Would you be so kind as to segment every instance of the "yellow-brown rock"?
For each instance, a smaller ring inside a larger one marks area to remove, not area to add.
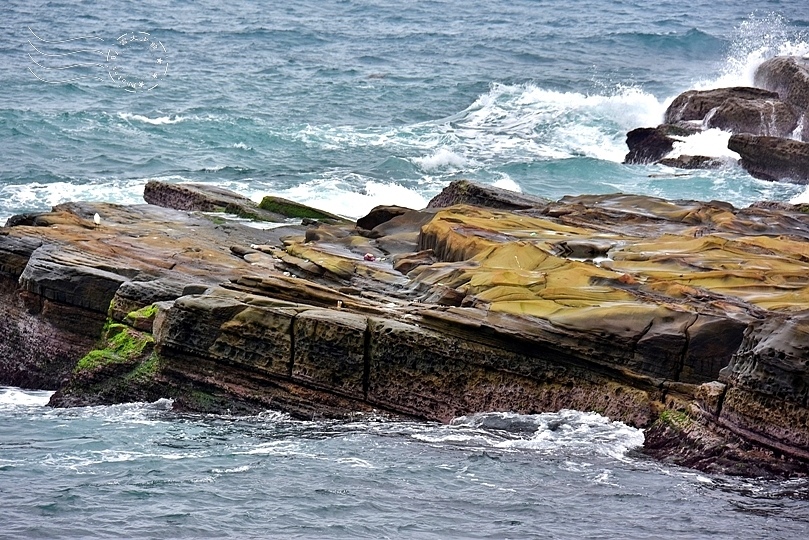
[[[492,208],[485,207],[486,186],[449,186],[478,203],[443,207],[440,202],[458,200],[458,193],[439,198],[425,211],[378,211],[365,229],[342,223],[263,230],[192,213],[147,206],[123,207],[85,203],[65,205],[48,214],[17,220],[0,235],[0,293],[10,315],[0,323],[0,359],[0,384],[59,385],[89,348],[107,317],[122,324],[153,325],[155,359],[144,360],[153,371],[149,384],[131,392],[139,397],[164,393],[188,408],[281,409],[306,417],[372,410],[446,421],[456,416],[490,410],[540,412],[569,407],[596,411],[650,430],[650,452],[701,468],[757,460],[756,470],[809,470],[809,329],[809,216],[787,207],[737,209],[725,203],[676,202],[631,195],[577,196],[553,203],[525,196],[507,210],[503,194],[496,191]],[[124,397],[119,383],[114,393],[100,391],[107,380],[123,377],[119,369],[76,376],[55,395],[54,405]],[[665,421],[667,408],[692,423]],[[95,211],[104,216],[101,227],[86,226]],[[44,333],[60,340],[36,341]]]

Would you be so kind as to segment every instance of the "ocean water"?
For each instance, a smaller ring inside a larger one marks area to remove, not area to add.
[[[713,1],[521,0],[507,2],[306,0],[292,4],[234,1],[160,2],[4,0],[0,28],[0,223],[15,213],[46,210],[63,201],[85,199],[137,204],[147,180],[207,182],[255,197],[277,194],[355,218],[381,203],[421,208],[451,180],[465,178],[554,199],[571,194],[625,192],[677,198],[726,200],[741,207],[759,200],[807,200],[806,187],[755,180],[734,164],[712,172],[622,165],[627,130],[658,124],[669,101],[686,89],[751,84],[754,67],[773,54],[809,54],[809,11],[804,0]],[[499,413],[458,420],[451,426],[360,418],[353,422],[298,422],[272,411],[255,418],[196,417],[173,414],[169,402],[60,410],[46,408],[48,393],[4,387],[0,392],[0,538],[337,538],[617,538],[803,538],[809,527],[809,485],[800,481],[742,480],[665,467],[636,453],[644,434],[591,413],[570,411],[527,417]],[[681,152],[727,156],[727,133],[714,131],[683,141]]]
[[[538,415],[491,413],[455,419],[450,425],[387,421],[381,418],[359,418],[349,422],[295,421],[278,412],[239,418],[179,415],[170,411],[170,401],[55,410],[45,407],[50,393],[0,387],[0,502],[3,508],[0,538],[557,538],[712,538],[745,539],[804,538],[809,525],[809,485],[804,481],[761,481],[708,476],[684,469],[666,467],[632,452],[643,440],[642,432],[592,413],[568,411]]]

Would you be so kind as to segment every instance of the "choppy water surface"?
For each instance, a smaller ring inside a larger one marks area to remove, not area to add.
[[[243,0],[231,2],[81,2],[8,0],[0,24],[0,142],[5,160],[0,171],[0,220],[15,212],[41,210],[70,199],[109,199],[128,203],[140,201],[144,184],[149,180],[212,182],[257,197],[267,193],[284,195],[356,218],[382,202],[421,207],[452,179],[467,178],[553,198],[569,194],[624,191],[675,198],[720,199],[743,205],[762,199],[788,200],[803,193],[803,187],[754,180],[736,165],[715,171],[677,171],[659,166],[623,166],[626,130],[659,123],[667,103],[683,90],[751,83],[754,66],[773,54],[809,54],[808,15],[804,0],[762,1],[741,5],[731,1],[655,2],[533,1],[470,3],[453,0],[401,4],[339,0],[265,5]],[[727,134],[692,142],[692,149],[707,154],[725,153]],[[144,88],[127,88],[126,83],[147,82]]]
[[[803,538],[809,524],[809,485],[805,482],[769,482],[705,476],[688,470],[662,466],[632,451],[644,441],[642,432],[594,414],[571,411],[539,415],[493,413],[458,419],[447,425],[364,418],[352,422],[296,421],[276,412],[247,418],[188,416],[171,413],[169,402],[55,410],[44,407],[50,394],[3,387],[0,391],[0,501],[4,514],[0,537],[17,538],[359,538],[659,538],[662,534],[678,538]]]

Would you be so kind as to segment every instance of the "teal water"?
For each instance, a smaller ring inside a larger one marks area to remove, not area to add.
[[[804,0],[656,2],[527,0],[472,3],[449,0],[400,4],[378,1],[329,0],[267,5],[245,0],[193,2],[43,1],[5,0],[0,21],[0,223],[15,213],[43,210],[63,201],[82,199],[136,203],[147,180],[209,182],[255,197],[274,193],[357,218],[379,203],[421,207],[452,179],[465,178],[552,198],[581,193],[626,192],[747,204],[762,199],[787,201],[806,196],[802,187],[755,180],[733,164],[715,171],[676,171],[659,166],[623,166],[625,131],[658,123],[669,100],[686,89],[749,84],[754,66],[773,54],[809,54],[809,13]],[[643,433],[584,411],[525,417],[502,414],[459,420],[452,426],[365,419],[347,423],[297,422],[273,412],[254,418],[189,417],[172,413],[168,402],[66,410],[47,409],[47,393],[3,388],[0,392],[0,538],[400,538],[803,538],[809,527],[809,486],[797,481],[740,480],[662,466],[635,453]],[[727,134],[716,132],[686,142],[701,153],[721,154]]]
[[[803,188],[754,180],[735,165],[711,173],[622,165],[626,130],[659,123],[668,100],[688,88],[750,83],[753,67],[774,53],[809,53],[809,15],[801,0],[760,2],[741,8],[733,2],[655,2],[639,7],[627,2],[493,2],[478,7],[455,1],[408,3],[332,1],[262,6],[245,1],[184,4],[156,2],[27,2],[7,1],[0,27],[0,144],[5,160],[0,172],[0,220],[16,212],[42,210],[71,199],[101,199],[130,203],[139,201],[147,180],[213,182],[257,198],[267,193],[287,196],[356,218],[377,204],[395,203],[419,208],[453,178],[467,178],[553,198],[570,194],[624,191],[674,198],[723,199],[742,206],[761,199],[788,200],[802,194]],[[695,143],[702,153],[718,153],[725,143],[720,137]],[[146,87],[133,91],[112,77],[123,72],[132,83],[147,81]],[[158,50],[125,38],[147,34]]]
[[[568,411],[538,415],[494,413],[456,419],[450,426],[359,418],[351,422],[295,421],[277,412],[242,418],[179,415],[170,411],[170,402],[52,410],[44,406],[50,393],[0,388],[0,501],[4,507],[0,537],[5,538],[611,538],[804,538],[809,522],[809,485],[804,481],[769,482],[710,476],[663,466],[632,452],[643,440],[642,432],[591,413]]]

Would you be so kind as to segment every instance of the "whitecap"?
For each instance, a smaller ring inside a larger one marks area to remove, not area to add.
[[[502,174],[500,178],[493,183],[493,186],[515,192],[522,193],[522,187],[518,184],[506,174]]]
[[[789,201],[792,204],[805,204],[809,203],[809,187],[806,187],[802,192],[792,197]]]
[[[740,158],[739,154],[733,151],[728,148],[728,141],[733,133],[716,128],[712,128],[686,137],[680,137],[674,142],[672,151],[665,157],[678,157],[682,155],[693,155],[713,157],[726,159],[730,162],[735,162]]]
[[[731,46],[717,77],[707,79],[697,82],[694,87],[699,90],[737,86],[754,86],[754,74],[759,65],[766,60],[775,56],[802,56],[809,53],[809,43],[804,34],[792,27],[784,17],[774,12],[762,16],[752,15],[735,28]]]
[[[17,407],[43,407],[47,405],[51,397],[55,393],[52,391],[43,391],[25,390],[14,387],[0,387],[0,407],[8,408]]]
[[[377,205],[396,205],[416,209],[424,208],[428,201],[417,191],[394,182],[385,182],[369,179],[355,173],[342,173],[338,171],[331,171],[324,177],[300,184],[292,188],[278,192],[256,191],[255,195],[251,194],[251,198],[260,200],[262,196],[270,194],[289,199],[339,215],[354,219],[367,215]]]
[[[468,161],[462,156],[445,147],[438,149],[430,155],[422,157],[413,158],[412,161],[418,165],[423,171],[431,171],[439,169],[462,169]]]
[[[352,457],[350,458],[339,458],[337,461],[338,463],[348,465],[352,467],[361,468],[375,469],[376,467],[369,462],[363,459],[359,458]]]
[[[179,115],[160,116],[160,117],[153,118],[138,114],[128,113],[118,113],[119,118],[129,122],[135,121],[153,125],[160,125],[175,124],[187,120],[187,118]]]
[[[248,465],[238,466],[238,467],[222,469],[215,468],[210,471],[215,474],[226,474],[246,472],[252,469],[252,467]]]
[[[512,435],[494,444],[494,448],[532,450],[543,452],[557,452],[561,450],[599,454],[622,460],[629,451],[643,445],[644,435],[642,431],[593,412],[582,412],[571,410],[562,410],[556,413],[546,413],[535,415],[524,415],[513,413],[484,413],[454,419],[451,424],[457,426],[477,427],[502,431]]]
[[[468,108],[444,121],[445,139],[453,143],[447,146],[454,154],[474,155],[476,162],[487,163],[494,161],[529,162],[537,160],[554,160],[581,156],[621,163],[625,155],[625,132],[640,125],[657,125],[661,121],[665,105],[653,95],[634,86],[617,86],[601,94],[590,95],[577,92],[563,92],[542,88],[534,84],[510,85],[495,83]]]

